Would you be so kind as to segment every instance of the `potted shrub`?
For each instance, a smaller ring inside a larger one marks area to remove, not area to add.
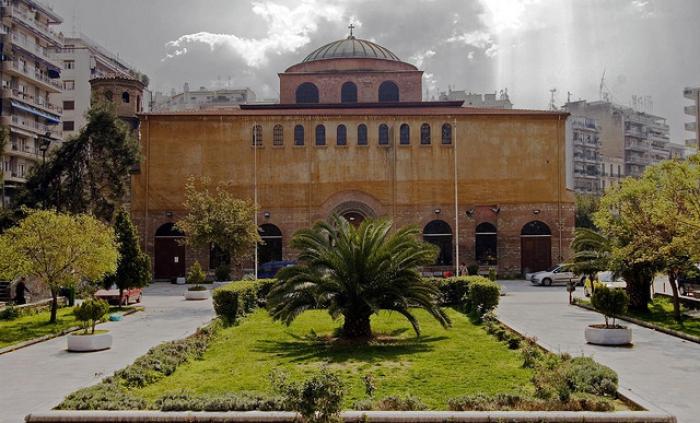
[[[188,300],[204,300],[209,298],[209,292],[206,287],[201,285],[205,280],[206,276],[198,261],[196,261],[191,267],[187,275],[187,283],[193,285],[189,287],[185,293],[185,298]]]
[[[603,314],[605,320],[604,324],[589,325],[585,330],[585,338],[588,343],[602,345],[626,345],[631,344],[632,338],[631,328],[626,327],[616,324],[615,315],[620,315],[626,312],[628,301],[628,297],[625,291],[621,289],[609,288],[603,285],[596,287],[591,298],[591,302],[594,308],[599,312]]]
[[[73,309],[74,316],[81,322],[83,327],[82,331],[68,335],[67,340],[68,351],[79,352],[99,351],[111,348],[112,342],[112,336],[105,330],[95,330],[96,324],[105,317],[109,311],[109,307],[108,303],[102,300],[92,298],[85,301]]]

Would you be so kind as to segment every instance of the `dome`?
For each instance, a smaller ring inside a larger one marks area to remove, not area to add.
[[[363,58],[380,59],[396,61],[401,61],[398,57],[389,50],[375,43],[362,39],[358,39],[353,36],[350,36],[345,39],[339,40],[325,45],[317,49],[308,55],[302,62],[303,63],[326,59],[347,58]]]

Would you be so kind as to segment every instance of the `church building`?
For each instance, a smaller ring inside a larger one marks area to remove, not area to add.
[[[479,264],[482,268],[495,267],[501,276],[512,276],[549,267],[568,257],[574,222],[574,197],[566,182],[566,112],[462,107],[462,101],[422,101],[422,71],[403,61],[384,46],[351,36],[320,47],[279,75],[280,104],[251,104],[229,109],[141,113],[141,149],[143,157],[139,173],[133,176],[131,211],[153,263],[155,279],[169,279],[185,275],[186,267],[197,258],[204,267],[217,265],[208,252],[192,251],[176,241],[184,236],[172,226],[183,216],[184,187],[189,176],[208,177],[212,183],[228,182],[233,195],[247,200],[257,198],[259,227],[265,244],[258,247],[259,262],[293,259],[296,253],[287,245],[294,232],[336,212],[354,223],[370,217],[388,217],[397,226],[419,224],[425,240],[441,247],[435,265],[427,271],[454,271],[459,264]]]

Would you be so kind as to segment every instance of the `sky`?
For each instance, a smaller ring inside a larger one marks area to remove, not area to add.
[[[570,99],[599,100],[601,87],[615,102],[668,118],[672,141],[681,143],[692,134],[685,132],[682,124],[691,118],[684,115],[683,106],[691,104],[681,95],[685,86],[700,86],[700,0],[278,0],[44,0],[65,19],[60,28],[66,34],[82,32],[151,77],[151,91],[181,91],[185,81],[192,88],[251,87],[259,99],[278,97],[278,73],[298,62],[314,49],[348,35],[348,23],[355,24],[355,36],[379,43],[424,71],[424,99],[431,100],[450,87],[478,93],[507,91],[516,108],[548,109],[553,89],[558,107]]]

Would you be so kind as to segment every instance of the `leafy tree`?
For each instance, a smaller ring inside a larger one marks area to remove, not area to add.
[[[176,227],[187,235],[185,240],[186,244],[195,248],[209,249],[213,244],[227,254],[234,263],[250,255],[255,247],[261,240],[254,219],[257,208],[249,201],[234,198],[226,191],[224,186],[220,184],[213,193],[207,188],[208,180],[203,178],[198,185],[194,178],[189,178],[185,188],[185,201],[184,205],[187,212],[183,219],[177,222]]]
[[[113,230],[93,217],[84,214],[71,215],[51,210],[29,210],[26,217],[13,227],[0,236],[0,244],[3,250],[10,250],[2,253],[4,262],[7,257],[16,259],[11,262],[5,262],[0,266],[7,269],[6,273],[13,277],[24,275],[36,278],[50,289],[52,298],[50,324],[55,322],[58,305],[57,299],[60,287],[74,287],[82,280],[100,280],[105,274],[116,271],[118,252],[115,243]]]
[[[121,207],[128,192],[130,181],[130,171],[139,161],[138,144],[127,125],[117,117],[114,105],[98,102],[87,112],[87,124],[76,137],[65,142],[57,149],[53,151],[46,163],[35,167],[24,188],[18,195],[16,206],[25,206],[33,208],[52,209],[74,213],[89,213],[106,222],[113,222],[116,214]]]
[[[288,324],[306,310],[314,308],[326,308],[333,318],[344,317],[341,335],[346,338],[371,338],[370,316],[383,309],[395,311],[407,318],[418,336],[420,332],[419,323],[410,311],[410,307],[417,306],[426,310],[445,327],[450,325],[449,318],[437,304],[439,293],[438,286],[422,279],[418,267],[433,263],[436,255],[436,247],[418,240],[419,228],[412,226],[393,231],[391,221],[367,219],[357,228],[341,217],[335,217],[327,222],[318,222],[312,228],[298,231],[291,240],[291,246],[299,251],[299,264],[282,269],[277,275],[278,281],[268,296],[268,309],[273,318]]]
[[[129,214],[125,210],[121,210],[118,214],[114,225],[119,254],[116,272],[107,276],[105,279],[106,288],[115,284],[119,290],[119,297],[121,300],[124,290],[128,289],[147,286],[151,280],[151,267],[150,258],[140,249],[138,233],[131,220]]]
[[[700,194],[700,167],[697,162],[666,161],[649,167],[639,179],[628,179],[618,186],[609,190],[601,201],[601,210],[594,215],[596,223],[611,241],[611,268],[620,272],[627,282],[631,310],[646,310],[650,297],[650,285],[656,272],[663,271],[667,273],[674,296],[674,316],[680,320],[677,280],[679,273],[700,257],[700,240],[697,235],[700,224],[700,214],[693,208]]]
[[[584,228],[595,229],[595,225],[593,221],[593,214],[598,210],[599,204],[599,197],[594,195],[582,194],[576,194],[575,199],[575,228]]]

